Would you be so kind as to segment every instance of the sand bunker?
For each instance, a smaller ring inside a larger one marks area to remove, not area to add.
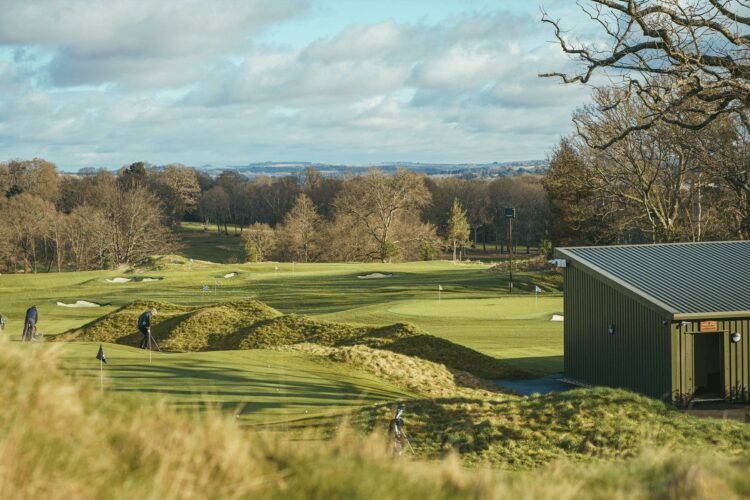
[[[79,300],[74,303],[68,304],[58,301],[56,305],[62,307],[75,308],[84,308],[101,307],[101,305],[96,303],[91,302],[82,300]]]
[[[238,275],[237,274],[236,272],[232,272],[227,274],[226,274],[222,277],[227,278],[232,278]]]
[[[132,278],[120,277],[116,277],[118,278],[107,279],[104,281],[111,283],[117,283],[140,282],[151,282],[160,281],[165,278],[159,277],[140,277]]]
[[[553,314],[551,320],[551,321],[558,322],[563,322],[564,320],[564,316],[555,314]]]
[[[359,279],[374,279],[389,278],[393,276],[393,274],[373,273],[370,274],[362,276],[358,276]]]

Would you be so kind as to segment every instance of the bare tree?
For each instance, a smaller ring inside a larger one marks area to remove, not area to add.
[[[354,224],[360,226],[374,243],[376,248],[372,257],[384,262],[391,260],[398,251],[399,242],[394,227],[402,216],[409,211],[418,209],[430,202],[430,195],[425,185],[423,177],[401,169],[391,177],[378,170],[372,169],[367,174],[350,180],[335,200],[335,207],[338,213]]]
[[[100,208],[106,221],[105,228],[109,255],[114,266],[122,264],[131,264],[151,255],[167,253],[175,247],[174,237],[164,224],[160,205],[157,198],[145,188],[135,184],[128,189],[118,185],[109,185],[109,191]]]
[[[23,265],[24,272],[38,272],[40,261],[44,254],[48,228],[48,219],[51,214],[55,213],[53,204],[35,195],[22,193],[12,197],[4,204],[3,209],[0,213],[0,224],[6,226],[8,242],[14,254],[19,257]]]
[[[227,232],[226,226],[231,216],[229,197],[223,187],[217,185],[205,192],[201,198],[199,204],[199,209],[204,221],[204,224],[213,223],[217,225],[217,232],[222,232],[222,226],[224,227],[224,231]]]
[[[279,239],[280,244],[293,259],[303,262],[308,262],[313,258],[320,229],[321,219],[311,199],[306,194],[300,194],[291,210],[286,214],[283,224],[276,230],[281,232]]]
[[[595,94],[595,105],[576,112],[580,133],[571,141],[563,144],[559,156],[552,161],[550,173],[545,185],[557,206],[566,196],[563,190],[573,193],[587,193],[582,209],[591,213],[598,207],[606,211],[604,217],[620,236],[632,231],[639,231],[646,235],[646,241],[663,242],[705,239],[710,223],[709,218],[716,215],[704,202],[706,191],[714,189],[715,176],[705,164],[709,160],[700,147],[702,138],[722,136],[716,126],[704,128],[700,133],[674,125],[660,122],[645,130],[634,131],[604,150],[590,146],[591,140],[595,143],[624,128],[643,111],[641,101],[633,96],[621,96],[622,90],[598,89]],[[574,160],[567,165],[559,161],[572,154]],[[618,106],[609,106],[616,101]]]
[[[623,101],[610,104],[616,107],[636,96],[643,104],[642,113],[630,124],[593,144],[600,148],[606,148],[635,131],[648,129],[659,121],[691,129],[702,129],[724,114],[739,117],[746,129],[750,127],[750,20],[747,1],[741,0],[580,0],[579,5],[601,29],[607,41],[604,46],[599,40],[588,43],[575,42],[564,36],[560,23],[544,13],[542,21],[551,25],[562,50],[581,63],[582,69],[578,74],[546,73],[542,77],[559,77],[566,83],[588,83],[597,73],[610,78],[623,92]]]
[[[90,206],[80,206],[73,209],[65,219],[65,226],[66,242],[71,264],[76,271],[95,268],[101,268],[105,266],[108,247],[107,230],[107,222],[101,210]]]
[[[245,241],[245,248],[246,258],[248,262],[260,262],[265,260],[273,251],[275,244],[275,231],[268,224],[258,223],[254,223],[241,235]]]

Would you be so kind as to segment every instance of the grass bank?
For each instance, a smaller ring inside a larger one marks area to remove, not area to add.
[[[703,447],[701,453],[685,453],[666,447],[650,448],[617,463],[593,459],[584,465],[562,460],[543,468],[521,473],[463,468],[452,453],[440,460],[424,462],[389,457],[382,434],[360,435],[342,427],[331,440],[285,440],[281,435],[242,430],[232,418],[212,412],[177,412],[169,405],[137,403],[109,392],[89,388],[63,375],[51,349],[34,349],[3,343],[0,353],[0,397],[4,402],[0,410],[0,494],[4,498],[83,498],[385,498],[444,499],[451,498],[499,499],[510,498],[730,498],[750,495],[750,477],[746,457],[721,453],[722,447]]]

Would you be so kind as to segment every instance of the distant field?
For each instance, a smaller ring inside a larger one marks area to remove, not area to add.
[[[230,235],[219,234],[214,225],[204,229],[204,225],[200,223],[185,222],[175,229],[182,244],[180,254],[188,258],[213,261],[219,263],[234,263],[244,261],[244,246],[242,238],[230,227]]]
[[[521,273],[516,277],[516,294],[508,296],[505,276],[487,272],[484,265],[457,265],[440,261],[397,264],[306,264],[276,263],[219,265],[197,261],[190,262],[176,257],[162,259],[163,269],[131,274],[109,271],[0,276],[0,309],[8,318],[8,333],[13,336],[21,332],[24,309],[34,303],[40,310],[40,332],[55,334],[83,324],[136,299],[152,299],[184,304],[203,304],[234,299],[255,297],[284,312],[306,314],[325,319],[374,325],[408,321],[431,333],[508,361],[521,368],[547,372],[560,371],[562,366],[562,324],[549,321],[551,314],[562,312],[562,298],[557,290],[560,278]],[[55,306],[57,300],[68,302],[83,300],[112,304],[107,307],[88,309],[71,309]],[[122,283],[107,283],[105,278],[158,276],[162,281]],[[390,279],[361,279],[357,277],[375,272],[394,274]],[[533,297],[532,289],[537,284],[546,290],[538,300]],[[234,278],[223,278],[232,271],[238,273]],[[441,299],[438,303],[438,286],[442,286]],[[208,292],[201,291],[204,284],[210,288]]]

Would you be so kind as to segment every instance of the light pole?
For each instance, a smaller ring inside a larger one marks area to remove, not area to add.
[[[516,217],[516,212],[514,207],[510,207],[505,209],[505,218],[508,219],[508,238],[509,260],[509,294],[512,294],[513,288],[513,246],[512,233],[513,221]]]

